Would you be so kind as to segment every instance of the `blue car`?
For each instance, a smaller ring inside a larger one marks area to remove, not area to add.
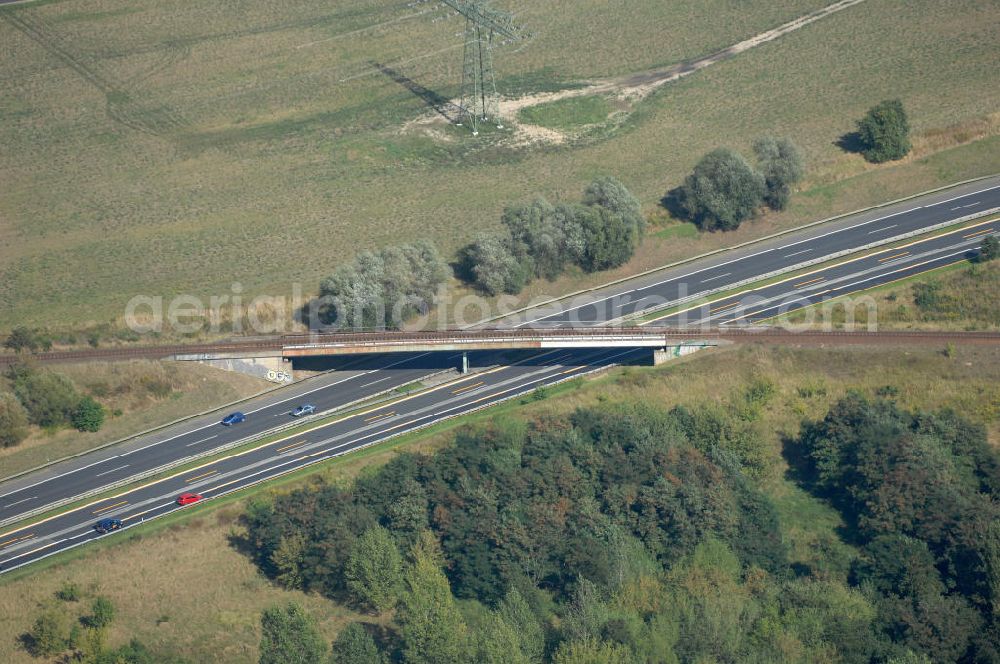
[[[99,533],[103,534],[122,528],[122,521],[117,519],[107,518],[99,521],[94,525],[94,529]]]
[[[246,415],[241,412],[235,412],[225,417],[220,423],[225,426],[230,426],[244,422],[246,419]]]
[[[309,404],[304,404],[295,408],[290,414],[294,417],[299,417],[315,413],[316,409],[315,405]]]

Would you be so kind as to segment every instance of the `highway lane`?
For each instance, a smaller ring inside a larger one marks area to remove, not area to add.
[[[927,239],[915,240],[900,246],[867,252],[862,256],[852,256],[825,267],[782,279],[777,282],[724,296],[708,298],[665,316],[642,322],[647,324],[685,327],[743,325],[759,323],[798,309],[811,306],[919,274],[923,272],[974,258],[984,237],[1000,234],[1000,221],[992,219]]]
[[[888,209],[861,219],[847,219],[832,228],[825,226],[810,230],[807,238],[789,237],[712,258],[684,268],[677,274],[663,279],[664,274],[647,276],[643,285],[635,286],[641,279],[616,286],[617,296],[575,308],[567,319],[565,311],[542,322],[546,325],[566,325],[576,318],[593,325],[680,295],[710,291],[799,261],[807,253],[826,255],[871,242],[868,236],[900,233],[967,215],[970,211],[1000,206],[1000,184],[987,187],[980,183],[978,189],[967,187],[955,197],[939,193],[930,200],[908,201],[904,209]],[[282,421],[299,398],[270,397],[268,404],[250,414],[249,427],[228,429],[216,425],[223,412],[207,420],[193,423],[178,436],[159,434],[150,446],[142,441],[132,443],[133,450],[105,450],[73,460],[71,471],[64,475],[59,468],[46,469],[40,479],[38,475],[0,484],[0,517],[29,513],[31,507],[59,495],[71,497],[120,477],[130,477],[138,467],[154,467],[158,463],[185,457],[203,445],[216,447],[252,432],[261,421]],[[323,409],[417,379],[428,371],[406,363],[429,361],[421,358],[406,360],[392,368],[372,364],[341,384],[331,385],[300,399],[314,402]],[[764,307],[777,306],[773,300],[806,295],[821,298],[826,294],[812,284],[796,281],[782,290],[757,292],[759,312],[739,303],[732,310],[702,312],[702,317],[721,324],[758,319],[775,314]],[[42,546],[56,550],[93,536],[84,532],[89,525],[77,522],[64,541],[47,530],[10,532],[0,540],[0,562],[8,553]],[[903,256],[893,258],[873,274],[873,279],[890,278],[889,270],[920,270],[955,258],[944,250],[922,262]],[[137,503],[128,499],[124,505],[109,504],[97,507],[110,515],[123,514],[131,519],[142,519],[173,508],[165,503],[154,505],[141,499],[141,506],[151,512],[131,513]],[[269,477],[294,464],[282,459],[278,468],[267,467],[253,477]],[[207,477],[188,478],[194,487],[204,486],[202,480],[214,481],[221,471],[213,470]],[[857,282],[858,274],[825,276],[829,281],[849,275]],[[602,363],[608,354],[595,353],[594,362]],[[396,362],[400,356],[371,360],[377,362]],[[440,399],[441,391],[431,391],[426,398]],[[543,380],[557,380],[560,374],[550,373]],[[483,386],[474,386],[469,395],[478,394]],[[239,465],[247,460],[243,455],[234,458]],[[251,479],[236,478],[238,487]],[[91,522],[104,512],[87,515]],[[43,495],[31,490],[37,487],[48,492]],[[431,419],[445,415],[430,413],[425,416]],[[151,499],[164,501],[164,493]],[[931,247],[910,255],[928,253]],[[493,377],[483,384],[493,386]],[[394,371],[395,378],[383,381]],[[693,282],[701,287],[687,288]],[[300,450],[294,447],[281,453]],[[395,415],[385,416],[388,423]],[[225,487],[207,487],[215,491]],[[366,424],[357,430],[364,433]]]
[[[521,353],[510,364],[471,374],[434,388],[405,397],[398,401],[369,409],[255,449],[225,457],[161,480],[108,497],[30,526],[0,533],[0,567],[6,572],[53,554],[104,537],[93,530],[93,524],[101,518],[116,518],[123,522],[124,530],[145,520],[184,508],[175,503],[176,496],[184,492],[197,492],[209,500],[231,492],[440,421],[487,407],[545,385],[568,379],[611,365],[636,361],[649,355],[648,349],[618,349],[576,350]]]
[[[50,466],[41,471],[0,483],[0,521],[5,521],[72,498],[97,487],[109,486],[159,468],[174,461],[226,447],[246,438],[272,430],[293,421],[289,413],[302,402],[316,405],[318,414],[424,378],[429,374],[457,364],[457,354],[413,354],[354,358],[343,363],[340,370],[247,401],[239,405],[203,416],[100,450]],[[219,423],[223,416],[238,409],[247,415],[247,422],[227,428]]]
[[[595,326],[692,298],[705,296],[729,285],[760,278],[775,271],[851,250],[857,250],[876,241],[903,236],[976,213],[1000,207],[1000,181],[992,179],[957,195],[942,193],[910,201],[873,213],[868,213],[845,219],[830,226],[822,225],[742,249],[713,256],[670,270],[628,280],[594,293],[536,308],[502,321],[503,326],[523,327]]]

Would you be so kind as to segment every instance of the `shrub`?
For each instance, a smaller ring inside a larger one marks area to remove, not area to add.
[[[42,372],[26,367],[11,370],[14,392],[27,411],[31,422],[40,426],[58,426],[66,424],[71,420],[76,409],[80,402],[80,397],[72,383],[63,375],[46,371]]]
[[[81,590],[77,584],[70,582],[64,582],[63,586],[54,595],[59,599],[68,602],[75,602],[79,600],[81,595]]]
[[[46,351],[50,349],[52,344],[51,340],[47,334],[42,330],[29,328],[25,326],[17,326],[11,332],[4,342],[3,346],[16,352],[28,351],[33,353],[41,349]]]
[[[12,447],[17,445],[28,436],[28,413],[18,399],[11,393],[0,393],[0,447]]]
[[[32,655],[39,656],[52,656],[66,649],[67,645],[68,626],[65,613],[57,607],[49,607],[36,619],[25,640],[27,648]]]
[[[994,235],[989,235],[982,240],[979,254],[977,257],[977,262],[988,262],[1000,257],[1000,241]]]
[[[104,422],[106,413],[104,407],[90,396],[85,396],[79,403],[72,416],[72,424],[78,431],[95,432],[99,431]]]

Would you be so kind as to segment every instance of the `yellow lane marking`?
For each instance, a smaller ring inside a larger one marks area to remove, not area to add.
[[[890,256],[884,258],[878,259],[878,262],[886,262],[891,260],[909,255],[911,253],[908,251]]]
[[[736,302],[729,304],[712,309],[710,309],[710,313],[716,313],[716,312],[735,307],[739,306],[739,302]]]
[[[189,483],[202,478],[213,475],[218,473],[218,470],[211,470],[211,471],[192,477],[188,478],[184,480],[185,483]]]
[[[846,292],[841,295],[821,303],[812,304],[802,309],[818,306],[820,304],[826,304],[854,294],[890,285],[902,281],[913,278],[915,276],[925,274],[957,264],[968,264],[968,260],[963,258],[914,274],[902,277],[886,282],[875,285]],[[929,264],[933,259],[904,268],[907,270]],[[785,312],[761,320],[760,322],[771,320],[792,312]],[[820,295],[824,293],[831,292],[839,289],[835,288],[815,295]]]
[[[989,229],[984,229],[974,233],[968,235],[964,235],[963,238],[964,239],[972,238],[981,235],[993,232],[994,228],[987,228]]]
[[[562,372],[561,371],[559,375],[567,374],[576,371],[580,370],[582,367],[572,367]]]
[[[0,543],[0,547],[4,547],[8,545],[34,537],[34,533],[29,533],[29,534],[8,540],[4,542]]]
[[[277,449],[276,452],[281,453],[281,452],[305,445],[309,441],[304,440],[294,443],[290,444]]]
[[[119,494],[100,498],[71,509],[64,511],[0,534],[0,539],[34,526],[89,508],[106,501],[128,495],[135,492],[179,477],[189,472],[225,461],[258,452],[267,445],[262,445],[210,460],[196,467],[129,488]],[[518,362],[511,365],[504,365],[452,380],[432,388],[414,392],[395,401],[396,404],[411,400],[455,385],[464,381],[505,370],[524,363]],[[349,414],[331,421],[319,424],[302,432],[298,432],[272,442],[270,445],[281,443],[301,435],[329,427],[355,417],[376,411],[385,406],[378,406],[361,413]],[[558,351],[550,351],[538,357],[553,354]]]
[[[739,297],[760,289],[780,285],[792,280],[824,272],[845,265],[870,258],[885,253],[933,241],[947,236],[966,232],[974,228],[995,222],[998,218],[994,217],[974,224],[967,225],[957,229],[929,237],[918,238],[912,242],[894,247],[875,251],[863,255],[850,257],[843,261],[835,263],[804,273],[790,276],[784,279],[762,286],[757,286],[713,301],[709,300],[680,310],[671,312],[650,320],[639,322],[639,326],[650,325],[660,320],[706,306],[735,297]]]
[[[92,512],[93,514],[97,514],[111,509],[117,507],[124,505],[128,503],[128,501],[122,501],[117,503],[100,508]]]
[[[395,411],[391,411],[384,413],[367,418],[364,419],[365,422],[373,422],[378,420],[387,418],[395,415]]]
[[[793,285],[793,288],[797,288],[818,282],[823,281],[826,277],[818,277],[813,279]]]
[[[474,384],[466,386],[457,390],[453,390],[451,394],[459,394],[476,388],[481,386],[485,384],[485,381],[480,381]]]

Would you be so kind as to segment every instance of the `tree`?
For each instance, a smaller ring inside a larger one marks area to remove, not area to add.
[[[28,368],[18,369],[14,376],[13,383],[14,392],[27,411],[31,422],[40,426],[59,426],[69,422],[80,401],[80,397],[71,382],[61,374],[45,371],[38,371]]]
[[[556,278],[562,271],[569,257],[566,247],[565,229],[563,222],[564,216],[543,198],[538,198],[529,205],[508,206],[504,211],[501,221],[509,232],[508,245],[510,251],[517,260],[537,276],[551,280]]]
[[[509,239],[497,234],[485,234],[480,236],[470,249],[470,260],[476,285],[488,295],[498,295],[502,293],[517,294],[525,287],[530,275],[530,269],[512,253]]]
[[[12,393],[0,392],[0,447],[12,447],[17,445],[28,436],[28,414],[21,403]]]
[[[691,175],[686,178],[681,190],[682,205],[694,222],[704,230],[736,230],[745,219],[751,218],[765,197],[766,189],[764,177],[753,169],[740,154],[723,147],[707,154],[699,161]]]
[[[524,650],[521,637],[515,625],[509,623],[500,615],[493,611],[481,626],[478,632],[478,644],[476,661],[485,664],[532,664],[539,661],[530,657]]]
[[[766,190],[764,201],[772,209],[781,210],[786,207],[791,194],[791,187],[801,179],[804,173],[804,164],[800,150],[790,139],[765,136],[755,141],[753,148],[757,158],[760,171],[764,178]]]
[[[995,235],[988,235],[983,240],[980,247],[980,252],[977,258],[977,262],[987,262],[992,261],[1000,257],[1000,241]]]
[[[862,153],[868,162],[879,163],[901,159],[911,150],[911,144],[909,138],[910,129],[906,113],[900,99],[884,101],[871,108],[857,124],[858,137],[862,147]]]
[[[616,178],[609,176],[603,176],[597,178],[590,183],[584,191],[582,203],[588,206],[598,205],[616,213],[638,218],[637,223],[641,220],[641,205],[636,197]]]
[[[390,533],[382,526],[375,526],[364,533],[355,543],[345,567],[345,577],[347,585],[360,603],[369,605],[382,614],[395,606],[402,583],[402,558]]]
[[[260,644],[260,664],[318,664],[324,661],[327,648],[323,640],[317,632],[312,619],[300,605],[290,601],[285,607],[276,606],[266,609],[261,615],[262,636]]]
[[[105,409],[101,404],[88,395],[82,398],[73,413],[72,418],[72,423],[75,428],[80,431],[93,432],[99,431],[105,420]]]
[[[545,633],[540,623],[527,602],[518,590],[512,588],[503,599],[498,609],[499,617],[507,624],[513,626],[519,636],[521,651],[529,661],[536,662],[541,661],[545,647]]]
[[[448,276],[448,268],[431,242],[422,240],[411,244],[383,248],[377,252],[363,252],[357,255],[351,264],[341,266],[320,283],[321,318],[327,322],[336,323],[343,327],[362,328],[398,327],[408,318],[427,309],[437,289]]]
[[[585,241],[584,255],[580,263],[582,268],[589,272],[605,270],[621,266],[631,258],[639,241],[639,232],[637,227],[627,216],[599,206],[583,207],[576,216],[582,228]]]
[[[66,616],[60,608],[54,607],[48,607],[37,618],[27,636],[27,645],[30,652],[36,656],[50,656],[65,650],[68,644],[67,639],[68,634]]]
[[[402,595],[398,617],[403,644],[403,659],[409,664],[450,664],[465,661],[467,652],[467,627],[456,604],[447,579],[441,569],[442,558],[438,543],[431,532],[425,531],[420,534],[412,552],[412,563],[405,575],[405,591]]]
[[[302,574],[303,560],[306,544],[305,535],[297,532],[280,538],[277,546],[270,556],[271,561],[276,571],[275,578],[285,589],[301,588],[303,584]]]
[[[329,664],[383,664],[386,660],[380,651],[371,635],[361,623],[351,623],[340,632],[332,645],[332,655]]]

